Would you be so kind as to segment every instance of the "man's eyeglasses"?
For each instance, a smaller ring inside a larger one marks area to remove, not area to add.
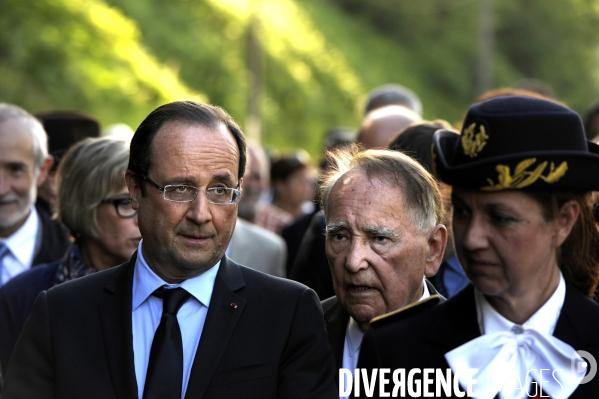
[[[137,214],[137,210],[133,209],[131,199],[127,198],[111,198],[107,199],[104,199],[100,202],[103,204],[111,204],[114,206],[118,216],[122,218],[132,218]]]
[[[147,181],[157,189],[163,192],[163,198],[166,200],[176,202],[191,202],[195,200],[199,191],[204,191],[207,199],[210,203],[218,205],[226,205],[236,203],[240,197],[239,185],[235,188],[230,188],[223,186],[210,187],[204,190],[193,186],[180,184],[172,185],[160,186],[145,175],[144,178]]]

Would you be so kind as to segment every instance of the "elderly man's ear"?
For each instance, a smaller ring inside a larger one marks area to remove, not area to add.
[[[52,155],[48,155],[41,164],[37,178],[36,186],[39,188],[45,181],[51,168],[54,163],[54,158]]]
[[[426,277],[431,277],[436,274],[442,262],[448,238],[447,228],[443,224],[438,224],[433,228],[429,234],[428,243],[428,253],[424,273]]]

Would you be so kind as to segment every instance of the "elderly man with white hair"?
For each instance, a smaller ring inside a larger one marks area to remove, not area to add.
[[[447,241],[446,227],[441,223],[443,205],[440,192],[434,178],[415,160],[400,152],[374,149],[361,151],[356,147],[329,153],[331,171],[321,183],[321,199],[326,225],[325,249],[336,295],[322,302],[328,336],[338,368],[354,370],[357,364],[363,335],[373,325],[385,324],[408,316],[411,312],[397,311],[415,302],[426,301],[426,308],[444,300],[425,278],[434,276],[441,264]],[[347,387],[352,382],[339,378],[340,397],[346,397]]]
[[[61,225],[51,219],[47,213],[37,211],[34,205],[38,188],[44,181],[53,163],[53,158],[48,155],[48,139],[43,127],[37,119],[19,107],[10,104],[0,103],[0,286],[16,275],[37,264],[45,263],[61,257],[70,244],[67,232]]]

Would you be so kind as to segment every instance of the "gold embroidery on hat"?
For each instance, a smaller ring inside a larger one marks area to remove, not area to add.
[[[477,156],[486,144],[489,137],[486,133],[484,125],[479,125],[479,131],[475,134],[476,123],[473,123],[465,129],[462,135],[462,139],[461,143],[465,154],[470,157],[473,158]]]
[[[536,182],[539,178],[550,184],[557,182],[560,178],[564,176],[568,168],[567,162],[563,162],[556,168],[552,161],[547,175],[542,175],[548,165],[547,160],[541,163],[531,170],[526,170],[536,162],[536,158],[530,158],[522,161],[517,165],[512,176],[510,171],[510,167],[505,165],[497,165],[495,169],[498,173],[498,183],[494,184],[492,179],[487,179],[489,186],[480,187],[483,191],[496,191],[508,189],[518,189],[526,187]]]

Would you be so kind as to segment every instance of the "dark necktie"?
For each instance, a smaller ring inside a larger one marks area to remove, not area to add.
[[[176,316],[179,309],[189,298],[190,294],[182,288],[168,289],[161,287],[151,294],[163,298],[163,312],[161,321],[155,333],[151,348],[143,395],[143,399],[181,399],[183,372],[183,352],[181,332]]]

